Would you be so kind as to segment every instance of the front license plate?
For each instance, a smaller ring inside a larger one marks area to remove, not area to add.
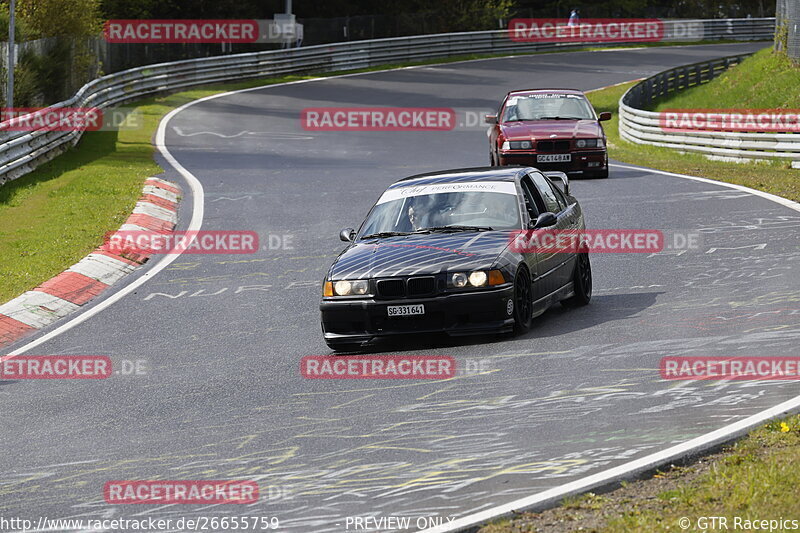
[[[387,308],[389,317],[409,316],[414,315],[424,315],[425,313],[424,305],[420,304],[415,305],[411,305],[389,306]]]
[[[571,162],[571,154],[542,154],[537,156],[537,162],[541,163],[560,162]]]

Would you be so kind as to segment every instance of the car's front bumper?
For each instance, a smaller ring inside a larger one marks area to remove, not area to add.
[[[364,299],[341,300],[330,298],[323,299],[320,306],[324,336],[328,344],[366,342],[385,336],[443,332],[452,335],[463,335],[510,331],[513,327],[513,305],[508,305],[513,299],[513,285],[507,284],[501,287],[460,293],[453,293],[427,298],[409,298],[390,300]],[[425,315],[389,317],[387,307],[391,305],[409,305],[421,304],[425,305]]]
[[[512,165],[532,166],[543,171],[560,171],[574,175],[591,174],[607,170],[607,152],[602,150],[571,151],[571,162],[537,162],[537,155],[553,155],[551,154],[542,154],[532,151],[512,151],[500,152],[499,157],[501,166]]]

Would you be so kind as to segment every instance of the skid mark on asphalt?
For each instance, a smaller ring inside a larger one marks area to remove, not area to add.
[[[171,127],[175,133],[182,137],[193,137],[201,135],[207,135],[226,139],[235,138],[247,135],[260,136],[276,139],[303,140],[313,140],[315,136],[286,132],[254,131],[242,130],[236,133],[230,134],[226,134],[210,131],[206,131],[186,132],[178,126]]]
[[[450,380],[432,385],[434,390],[399,402],[393,409],[373,409],[371,400],[378,392],[363,393],[363,388],[335,391],[337,401],[300,395],[303,401],[255,406],[251,410],[232,405],[224,409],[231,424],[240,424],[241,435],[213,441],[213,435],[229,435],[232,425],[208,436],[209,443],[169,455],[96,461],[86,464],[43,467],[29,471],[25,476],[2,476],[0,491],[5,505],[11,506],[35,492],[51,501],[70,504],[75,512],[93,514],[109,511],[98,490],[97,500],[75,501],[75,492],[85,494],[88,486],[102,487],[105,478],[155,478],[185,479],[246,477],[257,481],[267,496],[246,511],[280,517],[282,527],[290,531],[334,531],[342,512],[355,502],[370,502],[370,507],[397,513],[419,512],[421,500],[441,513],[466,497],[478,506],[523,493],[511,480],[522,478],[526,487],[543,486],[546,480],[579,476],[703,432],[717,416],[730,420],[759,402],[770,403],[767,389],[782,390],[781,384],[749,383],[665,383],[664,390],[649,391],[645,384],[656,378],[657,372],[641,368],[641,361],[648,353],[703,353],[709,348],[739,344],[753,347],[765,342],[778,343],[776,349],[796,346],[800,330],[788,335],[747,335],[706,339],[645,341],[633,345],[581,347],[583,357],[598,364],[598,382],[567,389],[538,391],[537,379],[526,377],[499,379],[489,376],[470,376],[478,382]],[[525,437],[547,419],[573,424],[580,419],[584,431],[561,440],[580,450],[556,455],[528,446]],[[590,424],[594,414],[601,412],[637,413],[628,404],[639,405],[638,413],[653,413],[635,430],[605,431]],[[163,518],[202,515],[208,509],[173,505],[141,510],[145,515]],[[697,417],[672,426],[657,418],[669,409],[697,408]],[[549,359],[575,357],[568,351],[503,353],[531,358],[544,364]],[[335,439],[344,443],[339,450],[320,454],[310,453],[317,439]],[[277,413],[296,424],[268,425],[259,422],[259,413]],[[624,371],[623,362],[631,362],[631,375],[615,377],[603,385],[602,370]],[[458,424],[469,419],[483,431],[464,433]],[[274,443],[271,436],[289,428],[291,436]],[[280,497],[269,498],[269,487],[279,488]],[[377,459],[388,450],[397,460]],[[241,512],[215,507],[214,514]],[[607,369],[601,363],[616,359],[616,366]],[[503,357],[494,360],[504,372]],[[126,513],[126,509],[114,506],[114,513]],[[357,431],[362,427],[373,427],[368,433]],[[364,425],[366,417],[379,422]]]

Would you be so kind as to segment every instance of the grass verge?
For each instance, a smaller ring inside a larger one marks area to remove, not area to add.
[[[116,230],[127,218],[140,195],[144,179],[163,171],[154,161],[154,147],[151,141],[162,117],[174,108],[196,99],[226,91],[303,79],[303,75],[270,79],[213,85],[165,96],[149,98],[131,105],[133,112],[141,116],[140,127],[115,131],[101,131],[87,132],[77,147],[41,166],[31,173],[0,187],[0,303],[7,301],[51,278],[78,261],[102,243],[103,236],[108,232]]]
[[[613,119],[603,124],[608,138],[609,157],[622,162],[640,165],[671,172],[693,175],[746,186],[800,202],[800,172],[790,168],[790,164],[784,161],[739,163],[710,160],[701,154],[681,153],[672,149],[627,142],[619,137],[618,102],[625,91],[636,82],[591,92],[587,95],[598,112],[609,111],[614,113]],[[693,88],[671,99],[659,103],[657,110],[669,108],[789,108],[796,109],[800,107],[800,69],[768,50],[763,50],[710,83]]]
[[[513,518],[484,526],[479,533],[530,533],[535,532],[560,533],[577,531],[611,533],[677,531],[721,531],[730,530],[747,531],[770,530],[770,526],[752,522],[763,520],[795,520],[795,523],[773,524],[772,531],[786,531],[800,529],[800,502],[797,498],[797,488],[800,484],[800,470],[795,467],[800,457],[800,416],[796,415],[763,426],[724,450],[686,467],[676,467],[657,473],[653,479],[625,483],[617,490],[601,495],[591,493],[564,501],[561,506],[538,513],[521,513]],[[728,528],[720,527],[719,518],[715,527],[707,517],[725,517]]]
[[[570,532],[575,531],[618,533],[633,531],[751,531],[762,530],[783,531],[800,529],[800,501],[796,496],[800,480],[800,471],[794,466],[800,458],[800,415],[780,421],[771,422],[719,453],[706,457],[688,467],[674,467],[649,479],[623,484],[622,488],[604,495],[589,494],[565,500],[561,506],[538,513],[521,513],[513,519],[499,521],[481,528],[480,533]],[[598,112],[611,111],[616,115],[606,126],[610,157],[623,162],[743,185],[800,201],[800,173],[784,162],[732,163],[709,160],[700,154],[682,154],[670,149],[629,143],[620,138],[617,115],[619,97],[636,82],[592,92],[588,95]],[[657,103],[654,110],[711,108],[800,109],[800,69],[783,56],[764,50],[713,81]],[[764,523],[752,521],[789,519],[786,523]],[[707,517],[725,517],[725,527],[719,518],[714,524]]]

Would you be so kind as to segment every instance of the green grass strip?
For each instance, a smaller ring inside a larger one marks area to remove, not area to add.
[[[608,139],[609,157],[619,161],[671,172],[703,177],[746,186],[800,202],[800,171],[791,168],[788,161],[765,161],[740,163],[711,160],[701,154],[681,153],[673,149],[632,143],[621,139],[619,133],[618,100],[635,82],[587,93],[597,112],[610,111],[614,114],[613,120],[603,123]],[[767,50],[758,53],[727,73],[707,84],[693,88],[677,97],[660,103],[658,109],[675,108],[700,109],[742,107],[757,109],[774,108],[797,109],[800,105],[800,70],[789,62],[776,58],[771,51]],[[741,96],[746,104],[741,105],[734,103],[728,107],[720,95],[729,90]],[[755,77],[761,79],[759,91],[750,89]],[[788,91],[784,88],[791,83],[795,83],[795,91]],[[775,69],[772,75],[765,74],[767,66]],[[763,91],[764,95],[759,99],[755,96]],[[751,68],[761,74],[750,73]]]
[[[699,517],[726,516],[729,530],[750,531],[765,529],[760,520],[790,519],[796,521],[787,527],[776,527],[772,531],[800,530],[800,501],[797,497],[800,480],[800,469],[796,467],[800,454],[800,417],[795,416],[782,421],[776,421],[754,431],[749,436],[735,444],[728,452],[717,460],[706,473],[693,482],[659,494],[655,508],[640,510],[634,501],[621,517],[610,521],[602,531],[610,533],[637,531],[680,531],[679,519],[687,519],[693,526],[690,530],[701,530],[703,524],[698,522]],[[758,525],[745,525],[744,520],[759,521]],[[734,519],[738,517],[741,521],[736,528]],[[710,521],[705,527],[711,528]]]
[[[31,173],[0,187],[0,303],[7,301],[53,277],[81,259],[102,243],[104,234],[118,229],[131,213],[141,193],[144,178],[163,172],[154,161],[154,147],[151,141],[162,117],[174,108],[196,99],[224,91],[301,79],[298,75],[284,78],[205,87],[161,97],[147,99],[132,105],[135,114],[141,116],[140,127],[115,131],[101,131],[87,132],[77,147],[41,166]]]
[[[797,488],[800,484],[800,470],[795,466],[800,458],[800,416],[797,415],[771,422],[751,432],[748,436],[701,462],[656,473],[653,479],[623,483],[618,490],[602,495],[591,493],[565,499],[561,506],[538,513],[521,513],[513,518],[496,521],[481,528],[478,533],[516,533],[589,531],[601,533],[701,531],[791,531],[800,529],[800,501],[797,497]],[[724,517],[728,527],[721,527],[720,518],[714,525],[708,517]],[[769,520],[782,520],[790,522],[769,524]]]

